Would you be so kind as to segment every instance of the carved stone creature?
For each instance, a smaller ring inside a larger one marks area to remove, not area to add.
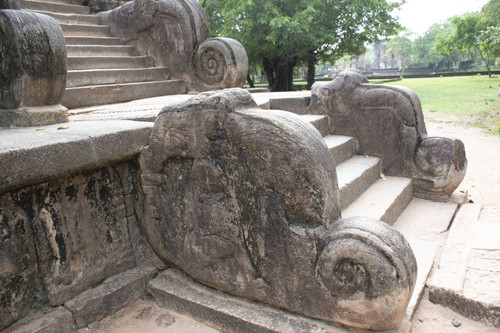
[[[308,108],[308,113],[329,115],[331,123],[330,133],[352,136],[356,138],[359,144],[359,153],[380,157],[383,161],[384,171],[387,175],[405,176],[413,179],[414,193],[422,197],[436,199],[446,199],[458,186],[465,176],[467,162],[463,143],[458,139],[442,137],[428,137],[420,102],[417,95],[411,90],[404,87],[370,84],[364,75],[354,69],[340,72],[330,83],[317,83],[313,85],[311,93],[311,102]]]
[[[62,30],[57,21],[48,16],[19,10],[19,1],[13,0],[1,0],[0,6],[0,127],[25,126],[33,126],[64,122],[68,120],[67,109],[60,104],[66,87],[66,48]]]
[[[201,91],[234,87],[242,87],[245,82],[248,69],[248,60],[245,49],[238,41],[227,38],[208,38],[208,26],[206,17],[203,9],[196,0],[134,0],[110,11],[97,14],[110,25],[114,36],[120,37],[127,42],[136,46],[140,53],[144,55],[149,55],[155,58],[155,65],[168,67],[173,78],[182,79],[187,82],[192,90]]]
[[[228,293],[267,303],[297,313],[358,328],[381,330],[397,326],[404,314],[414,287],[417,267],[411,248],[399,232],[382,222],[365,218],[340,219],[337,178],[332,157],[318,132],[294,114],[284,111],[260,110],[247,91],[236,89],[200,94],[182,105],[166,107],[157,118],[149,144],[143,151],[140,159],[145,205],[142,227],[151,245],[162,260],[181,269],[202,283]]]

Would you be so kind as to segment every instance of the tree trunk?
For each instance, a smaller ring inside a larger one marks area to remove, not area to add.
[[[275,72],[274,74],[275,68],[275,61],[272,60],[264,57],[263,62],[263,67],[265,74],[267,78],[268,84],[270,90],[273,91],[275,86],[276,81],[275,78]]]
[[[486,66],[489,78],[493,77],[492,76],[491,70],[489,64],[489,59],[486,57],[484,57],[483,52],[480,51],[479,53],[482,59]]]
[[[249,73],[247,75],[247,81],[250,87],[250,88],[254,88],[254,86],[255,88],[254,83]]]
[[[298,57],[291,57],[293,58],[279,59],[263,59],[263,67],[265,72],[268,79],[269,87],[270,91],[293,91],[293,70],[297,62]]]
[[[308,60],[307,79],[307,85],[306,89],[311,91],[311,88],[315,81],[315,68],[317,61],[316,55],[314,54],[314,50],[310,50],[308,54]]]
[[[297,62],[297,57],[292,58],[287,58],[283,60],[278,60],[275,73],[276,81],[275,87],[274,91],[293,91],[293,70]]]

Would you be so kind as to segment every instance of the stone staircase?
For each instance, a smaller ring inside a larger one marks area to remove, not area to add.
[[[397,219],[413,198],[413,192],[411,179],[402,177],[383,176],[382,163],[381,158],[360,155],[356,155],[358,144],[356,139],[348,136],[328,134],[328,116],[322,116],[301,114],[301,117],[315,126],[320,132],[333,157],[336,167],[339,190],[339,197],[342,213],[342,217],[365,216],[380,220],[392,225]]]
[[[70,109],[88,106],[122,102],[139,99],[174,94],[183,94],[187,92],[187,87],[184,81],[171,79],[169,69],[165,67],[154,67],[154,58],[147,56],[140,56],[134,46],[126,45],[118,38],[112,36],[110,27],[102,22],[100,18],[94,15],[90,15],[88,7],[80,5],[80,0],[21,0],[21,8],[50,16],[57,20],[63,31],[67,47],[67,86],[62,104]]]

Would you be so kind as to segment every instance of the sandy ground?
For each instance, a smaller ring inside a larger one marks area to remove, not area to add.
[[[468,162],[468,168],[467,175],[457,191],[468,192],[470,200],[485,205],[500,204],[500,136],[489,135],[484,130],[470,126],[459,119],[432,114],[428,117],[433,119],[426,122],[429,135],[438,135],[458,137],[465,143]],[[221,332],[180,314],[159,307],[151,297],[145,296],[136,302],[113,315],[91,325],[87,328],[81,329],[78,333],[87,332],[116,333],[149,332],[147,333]],[[500,330],[468,319],[444,307],[433,304],[429,301],[426,292],[412,321],[413,333],[453,332],[474,333],[487,333],[500,332]],[[460,326],[456,327],[451,323],[454,319],[460,321]]]

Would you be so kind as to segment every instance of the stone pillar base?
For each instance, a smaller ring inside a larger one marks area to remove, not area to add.
[[[40,126],[68,122],[68,109],[59,104],[58,105],[31,107],[23,107],[16,109],[0,109],[0,127],[21,127]]]

